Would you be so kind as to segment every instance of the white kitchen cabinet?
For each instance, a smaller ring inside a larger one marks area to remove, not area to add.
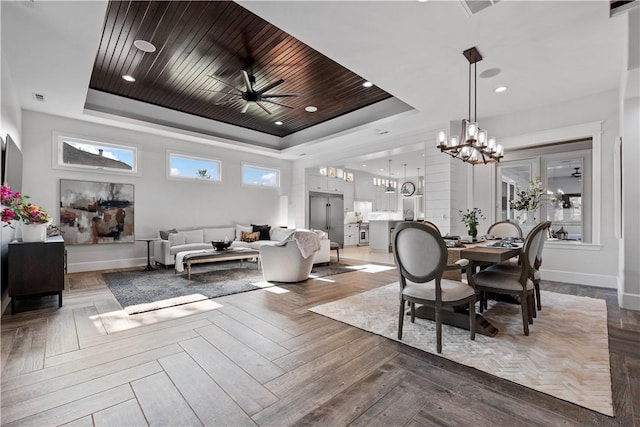
[[[344,247],[351,246],[357,246],[359,241],[358,239],[359,235],[359,228],[358,224],[352,223],[348,223],[350,224],[345,224],[344,233]]]
[[[314,175],[308,175],[308,191],[315,191],[335,193],[344,193],[345,187],[345,181],[341,179],[330,177]]]

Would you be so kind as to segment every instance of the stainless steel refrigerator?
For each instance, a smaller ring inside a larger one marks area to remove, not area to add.
[[[342,248],[344,240],[344,204],[343,195],[320,193],[315,193],[311,192],[309,203],[309,228],[322,230],[328,233],[331,242],[337,242]]]

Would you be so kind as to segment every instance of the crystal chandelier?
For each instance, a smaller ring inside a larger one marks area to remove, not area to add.
[[[477,122],[477,72],[475,64],[484,59],[475,46],[463,52],[463,54],[469,62],[469,112],[468,119],[463,119],[462,124],[461,137],[457,136],[452,136],[448,138],[446,130],[439,130],[437,136],[438,148],[443,152],[470,164],[484,164],[498,162],[504,155],[504,150],[501,144],[496,144],[495,137],[488,137],[487,131],[480,128]],[[474,106],[473,115],[473,122],[471,119],[471,88],[472,84],[471,79],[471,70],[473,64],[474,76],[473,86],[474,88],[473,102]]]

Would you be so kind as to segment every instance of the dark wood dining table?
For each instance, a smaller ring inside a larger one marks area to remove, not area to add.
[[[479,242],[460,247],[448,248],[448,264],[452,264],[459,259],[463,258],[469,260],[469,264],[467,268],[468,273],[466,274],[467,280],[473,281],[472,276],[478,266],[483,265],[499,263],[518,256],[521,252],[521,248],[486,247],[487,242]],[[469,321],[467,306],[455,308],[444,308],[442,314],[442,319],[443,323],[469,330]],[[479,313],[476,313],[476,332],[483,335],[494,336],[498,333],[498,329]],[[435,320],[435,313],[433,308],[426,306],[421,306],[416,308],[416,317]],[[461,280],[463,276],[458,272],[447,272],[446,276],[442,276],[451,280]]]

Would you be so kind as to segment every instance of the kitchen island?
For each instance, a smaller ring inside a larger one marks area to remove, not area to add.
[[[374,220],[370,219],[369,224],[369,247],[372,252],[391,252],[391,237],[396,225],[402,222],[401,220]]]

